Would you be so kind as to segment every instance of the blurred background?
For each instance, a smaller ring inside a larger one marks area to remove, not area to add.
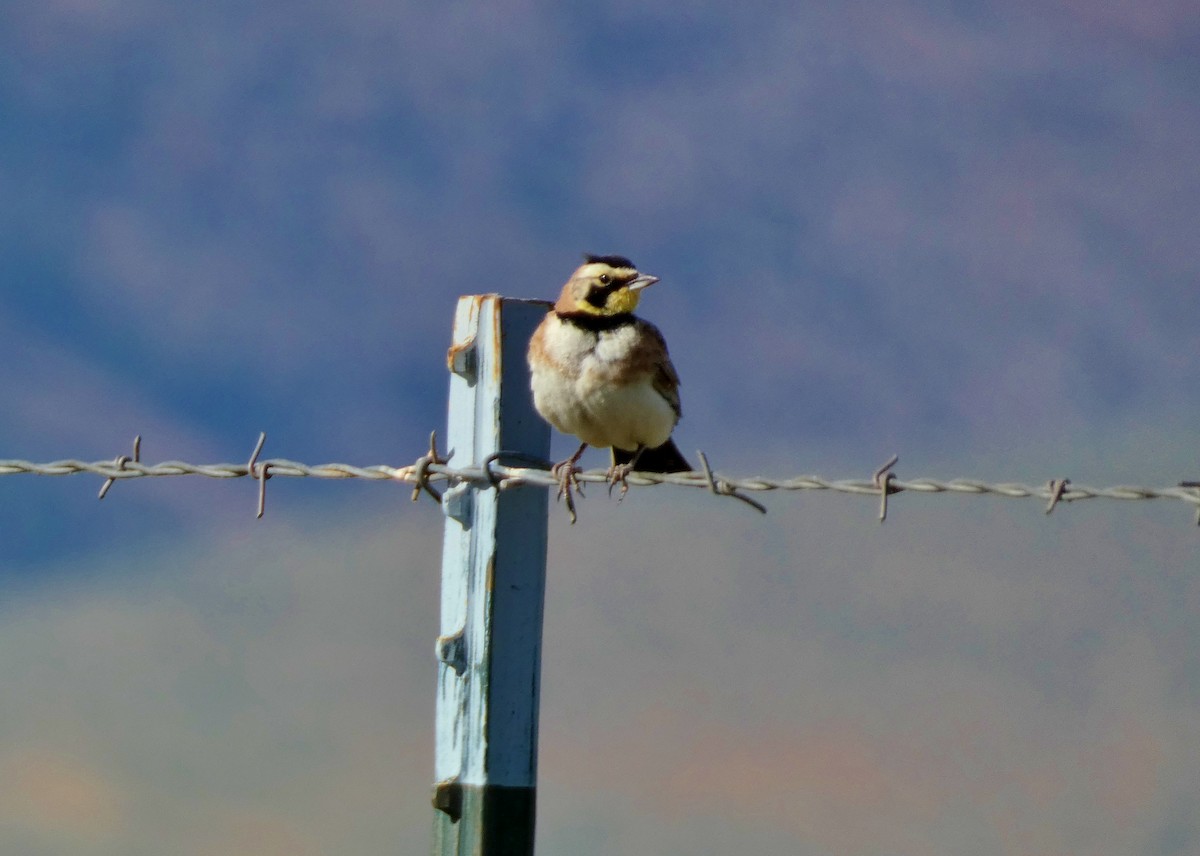
[[[264,430],[266,459],[411,464],[445,420],[445,355],[456,297],[476,293],[552,298],[584,252],[624,254],[661,279],[640,310],[663,329],[684,385],[679,441],[731,475],[866,477],[895,451],[898,476],[1168,486],[1199,477],[1200,19],[1185,0],[594,3],[334,1],[172,3],[161,0],[9,0],[0,14],[0,458],[111,460],[143,434],[143,461],[243,462]],[[768,517],[698,492],[636,488],[620,506],[596,490],[582,501],[578,526],[551,508],[539,797],[540,855],[1177,854],[1200,851],[1200,531],[1184,503],[1087,501],[1044,514],[1039,501],[901,494],[880,527],[873,498],[771,493]],[[441,512],[396,484],[276,479],[255,522],[256,484],[184,478],[122,482],[98,505],[99,478],[0,478],[0,851],[17,854],[414,854],[428,850]]]

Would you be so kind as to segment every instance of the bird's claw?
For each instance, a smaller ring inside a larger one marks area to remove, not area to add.
[[[610,498],[615,486],[619,483],[621,488],[618,498],[618,502],[622,501],[629,490],[629,486],[627,480],[628,475],[633,471],[633,465],[630,463],[615,464],[610,467],[606,475],[607,484]]]
[[[577,517],[573,495],[576,491],[581,496],[584,496],[582,486],[577,477],[580,470],[576,465],[576,459],[572,458],[553,465],[551,469],[551,476],[557,480],[559,487],[555,501],[562,501],[564,497],[572,525],[577,521]]]

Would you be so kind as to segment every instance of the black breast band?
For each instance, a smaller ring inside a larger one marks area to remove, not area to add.
[[[565,322],[591,332],[609,331],[635,323],[636,319],[632,313],[626,313],[615,315],[598,315],[582,313],[557,313],[559,318]]]

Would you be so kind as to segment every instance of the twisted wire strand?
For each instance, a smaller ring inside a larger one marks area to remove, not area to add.
[[[66,459],[44,463],[15,460],[0,460],[0,475],[27,474],[57,476],[90,473],[117,480],[151,477],[193,475],[215,478],[235,478],[254,475],[248,464],[195,464],[173,460],[152,464],[130,461],[119,464],[111,460],[88,462],[72,459]],[[256,463],[254,467],[269,466],[271,476],[324,478],[329,479],[361,478],[371,480],[388,480],[396,478],[397,468],[382,465],[363,467],[340,463],[310,465],[283,459],[267,459]]]
[[[71,459],[37,463],[16,459],[0,460],[0,476],[22,474],[63,476],[87,473],[115,480],[187,475],[214,478],[257,477],[255,471],[268,465],[270,477],[290,477],[330,479],[359,479],[420,484],[419,464],[396,467],[385,465],[359,466],[343,463],[309,464],[278,458],[259,461],[254,465],[225,463],[215,464],[195,464],[173,459],[154,464],[109,460],[89,462]],[[894,479],[887,481],[887,493],[946,493],[960,495],[991,495],[1012,498],[1054,499],[1053,484],[1037,486],[1011,482],[993,483],[972,479],[941,480],[932,478]],[[428,481],[490,483],[504,489],[525,485],[555,488],[559,483],[547,469],[496,464],[484,467],[455,467],[434,461],[425,465]],[[784,479],[759,476],[735,478],[715,474],[715,480],[732,489],[752,492],[813,490],[879,496],[881,486],[872,479],[827,479],[818,475],[801,475]],[[1168,499],[1182,501],[1200,509],[1200,489],[1189,486],[1151,487],[1124,485],[1097,488],[1071,483],[1061,492],[1060,501],[1069,502],[1090,499],[1135,500]],[[629,486],[668,485],[712,490],[714,484],[704,472],[660,474],[639,472],[628,475]],[[579,473],[578,480],[585,483],[606,483],[608,471],[597,469]]]

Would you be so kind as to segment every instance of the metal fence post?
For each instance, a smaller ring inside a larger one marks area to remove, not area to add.
[[[486,485],[461,483],[446,490],[443,499],[445,522],[438,666],[434,856],[532,856],[534,844],[540,658],[547,535],[547,490],[533,486],[500,491]],[[494,451],[518,451],[544,460],[549,457],[550,432],[533,408],[524,353],[531,334],[548,309],[545,303],[488,296],[460,297],[448,361],[451,371],[447,446],[453,466],[477,466]]]

